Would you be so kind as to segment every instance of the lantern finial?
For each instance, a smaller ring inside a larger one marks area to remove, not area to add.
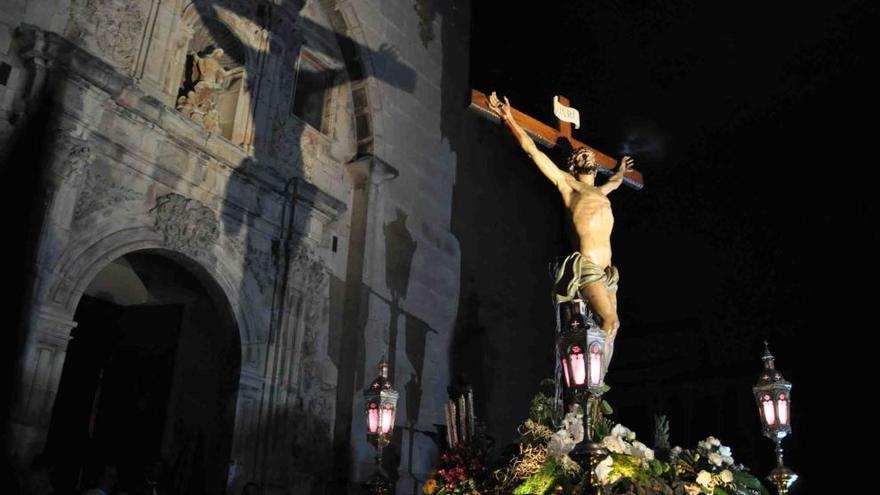
[[[389,364],[385,355],[384,354],[381,360],[378,365],[380,377],[381,376],[386,379],[388,378]]]
[[[765,338],[764,342],[765,346],[765,351],[762,359],[765,364],[765,369],[775,369],[775,362],[774,364],[775,359],[770,350],[768,341]]]

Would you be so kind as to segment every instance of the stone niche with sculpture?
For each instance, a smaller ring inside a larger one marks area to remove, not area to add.
[[[239,104],[245,84],[245,55],[240,42],[226,26],[215,20],[207,20],[196,25],[187,51],[185,68],[181,79],[176,105],[176,109],[209,131],[234,141],[236,117],[239,111]]]

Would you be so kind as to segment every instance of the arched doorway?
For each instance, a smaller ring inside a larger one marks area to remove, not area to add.
[[[155,250],[130,253],[110,263],[91,280],[77,307],[74,319],[77,323],[71,334],[52,417],[46,449],[53,462],[55,486],[59,493],[74,493],[93,486],[104,466],[116,466],[119,488],[132,492],[145,482],[145,471],[152,469],[168,493],[222,493],[225,489],[232,438],[240,365],[240,339],[232,311],[220,288],[198,264],[173,253]]]

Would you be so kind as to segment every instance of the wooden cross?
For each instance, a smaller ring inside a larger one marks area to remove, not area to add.
[[[555,147],[560,139],[566,139],[574,150],[584,146],[594,152],[599,171],[606,175],[610,175],[617,166],[617,160],[572,137],[571,123],[559,121],[557,130],[511,107],[512,113],[518,124],[537,142],[549,148]],[[484,117],[500,123],[498,116],[490,109],[487,95],[477,90],[472,90],[472,100],[469,108]],[[624,184],[638,190],[644,188],[644,179],[642,173],[631,168],[624,176]],[[559,97],[559,102],[568,107],[569,102],[567,98]]]

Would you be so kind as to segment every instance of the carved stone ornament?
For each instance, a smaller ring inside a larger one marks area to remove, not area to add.
[[[65,171],[65,178],[76,183],[81,177],[85,168],[94,158],[90,148],[87,144],[77,144],[70,149],[67,156]]]
[[[186,198],[176,193],[171,193],[157,199],[156,205],[151,211],[155,213],[155,228],[164,235],[166,247],[199,257],[204,257],[210,252],[220,235],[219,223],[213,211],[198,201]]]
[[[328,281],[326,267],[314,250],[307,246],[302,245],[295,248],[292,253],[291,260],[291,272],[290,279],[293,284],[307,294],[322,294],[326,288]]]
[[[93,33],[95,42],[103,55],[108,58],[120,68],[127,71],[133,67],[135,63],[141,38],[143,33],[146,17],[142,9],[143,3],[124,0],[74,0],[73,4],[74,20],[77,29],[80,33],[87,32]]]
[[[256,247],[245,238],[227,238],[230,245],[244,261],[245,266],[254,278],[262,294],[268,295],[271,288],[275,281],[276,270],[275,263],[271,254]]]
[[[81,153],[74,151],[71,158],[69,181],[80,190],[74,209],[74,222],[79,222],[95,212],[112,205],[127,202],[143,200],[144,195],[123,186],[99,173],[91,167],[85,167],[83,163],[77,168],[79,161],[82,157]]]

